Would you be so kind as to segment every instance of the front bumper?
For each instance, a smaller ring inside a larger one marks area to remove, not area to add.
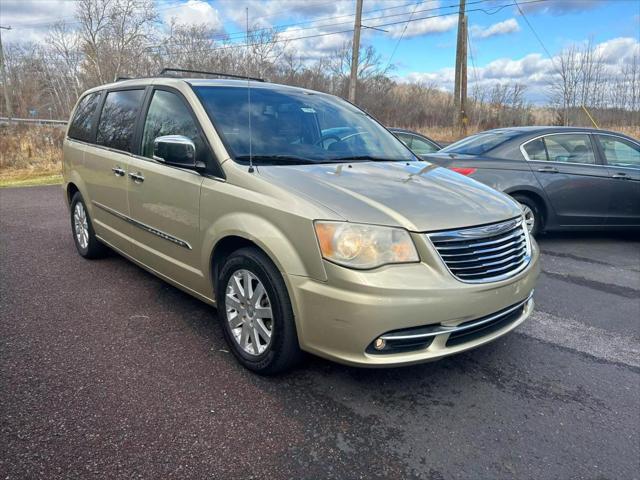
[[[316,281],[307,277],[288,276],[296,317],[300,346],[304,350],[338,362],[358,366],[389,366],[408,365],[437,359],[473,348],[493,340],[514,329],[531,314],[534,304],[532,294],[540,269],[538,248],[533,244],[531,262],[524,270],[513,277],[499,282],[480,284],[466,284],[455,279],[442,265],[425,263],[390,266],[367,272],[346,269],[327,262],[325,266],[329,280],[325,282]],[[426,327],[423,331],[440,331],[425,346],[397,352],[379,353],[372,351],[371,344],[378,337],[397,331],[417,327]],[[509,321],[488,330],[486,334],[470,335],[466,341],[447,342],[454,329],[447,328],[469,323],[474,320],[489,318],[515,305],[521,307]]]

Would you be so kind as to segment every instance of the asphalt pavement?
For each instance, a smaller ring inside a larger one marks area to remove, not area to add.
[[[172,287],[117,255],[90,262],[76,254],[60,186],[0,190],[0,479],[104,478],[189,479],[377,479],[640,479],[640,240],[636,234],[554,234],[541,238],[543,270],[536,293],[536,312],[525,324],[498,341],[462,355],[414,367],[379,370],[358,370],[311,357],[296,371],[276,378],[262,378],[242,369],[227,350],[214,309]]]

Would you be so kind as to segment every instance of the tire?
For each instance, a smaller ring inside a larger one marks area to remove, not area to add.
[[[220,271],[216,292],[218,312],[225,338],[234,355],[243,366],[262,375],[272,375],[292,369],[302,358],[302,353],[299,347],[293,311],[286,287],[279,271],[267,256],[256,248],[243,248],[231,254],[226,260]],[[251,286],[245,297],[245,287],[248,281]],[[265,291],[261,294],[260,284]],[[253,298],[247,298],[253,292]],[[264,334],[270,332],[269,338]]]
[[[522,207],[525,214],[525,221],[527,217],[531,218],[533,222],[532,229],[529,225],[529,221],[527,226],[529,229],[531,235],[535,237],[541,234],[544,230],[544,218],[538,205],[537,202],[526,196],[520,195],[514,195],[513,197]]]
[[[107,251],[107,247],[97,239],[84,201],[79,191],[72,196],[70,211],[70,217],[74,243],[79,254],[86,259],[94,259],[103,257]],[[84,233],[78,233],[82,225],[84,228]]]

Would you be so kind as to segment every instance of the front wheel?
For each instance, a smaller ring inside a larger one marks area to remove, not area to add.
[[[279,373],[292,368],[301,359],[302,353],[299,347],[292,306],[283,280],[278,270],[264,253],[254,248],[243,248],[231,254],[222,267],[217,285],[217,298],[218,312],[226,341],[241,364],[247,368],[261,374],[267,375]]]

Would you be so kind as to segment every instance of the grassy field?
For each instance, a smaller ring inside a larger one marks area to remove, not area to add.
[[[62,152],[62,144],[64,137],[65,128],[45,126],[14,126],[0,125],[0,187],[54,184],[62,182],[61,168]],[[433,127],[431,128],[413,128],[418,131],[437,141],[449,143],[458,140],[463,136],[459,130],[451,127]],[[630,136],[634,138],[640,138],[640,126],[614,127],[610,129]],[[469,135],[479,132],[476,127],[470,126],[465,134]]]
[[[58,184],[62,183],[62,174],[60,173],[42,172],[30,170],[19,170],[15,171],[0,172],[0,188],[5,187],[31,186],[42,185]]]
[[[64,136],[64,128],[44,126],[1,125],[0,130],[0,187],[36,185],[58,183],[62,181],[61,171],[62,149],[62,144]]]

